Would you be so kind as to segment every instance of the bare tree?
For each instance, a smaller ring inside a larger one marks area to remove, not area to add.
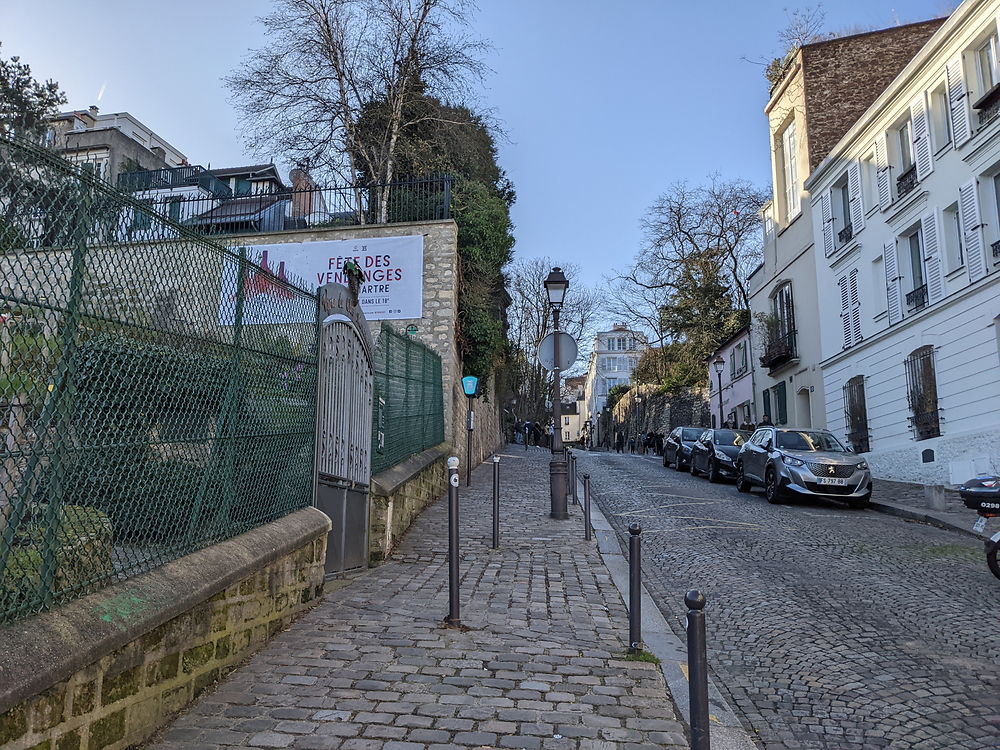
[[[758,211],[769,197],[770,192],[744,179],[723,180],[719,175],[712,175],[707,185],[693,187],[685,182],[677,182],[652,205],[641,222],[645,238],[645,250],[628,271],[618,277],[627,284],[646,290],[662,289],[668,293],[677,292],[685,282],[683,271],[686,263],[710,257],[718,260],[720,276],[731,285],[736,303],[743,310],[749,309],[748,277],[761,260],[762,236]]]
[[[402,133],[419,122],[440,117],[442,110],[410,106],[427,93],[451,101],[459,101],[471,91],[471,81],[480,79],[485,69],[481,59],[487,44],[466,35],[471,0],[276,0],[276,9],[262,19],[268,44],[254,51],[226,81],[240,112],[249,146],[258,152],[279,151],[291,161],[326,170],[354,183],[361,174],[383,187],[379,199],[380,221],[385,221],[388,208],[388,184],[394,179],[398,143]],[[379,128],[362,127],[363,114],[377,109]]]
[[[512,348],[511,387],[518,401],[517,412],[521,418],[539,419],[544,416],[544,403],[551,390],[549,375],[536,360],[537,348],[542,339],[552,331],[552,312],[544,286],[544,280],[555,263],[548,258],[533,258],[516,261],[508,271],[508,289],[512,302],[508,310],[509,331],[508,336]],[[601,309],[597,293],[580,282],[578,268],[570,263],[561,266],[570,283],[570,288],[560,314],[560,327],[582,344],[577,366],[585,361],[585,348]]]

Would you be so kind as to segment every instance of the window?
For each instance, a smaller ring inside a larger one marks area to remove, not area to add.
[[[182,198],[172,198],[166,201],[167,213],[169,220],[180,223],[181,215]]]
[[[131,229],[133,231],[148,230],[152,225],[152,216],[151,211],[153,204],[152,199],[142,199],[137,201],[142,207],[135,210],[132,220]]]
[[[800,196],[797,163],[795,121],[791,120],[780,135],[781,147],[782,168],[781,172],[783,181],[784,191],[785,217],[787,221],[800,211]]]
[[[930,93],[930,112],[932,136],[935,151],[938,151],[951,142],[952,134],[949,113],[946,82],[942,80]]]
[[[905,361],[908,403],[911,414],[910,421],[915,441],[940,436],[940,420],[935,371],[933,346],[927,345],[919,348],[910,354]]]
[[[901,198],[909,193],[917,186],[917,172],[913,157],[912,126],[912,121],[908,118],[896,128],[894,138],[894,147],[896,152],[899,170],[896,182],[896,197]]]
[[[906,302],[909,310],[916,312],[927,306],[927,288],[925,278],[921,237],[921,231],[917,230],[903,240],[909,258],[908,263],[911,286],[911,291],[906,294]]]
[[[858,375],[851,378],[843,388],[844,407],[848,441],[857,453],[870,452],[870,442],[863,375]]]
[[[570,424],[570,417],[566,416],[568,417],[564,417],[564,424],[565,426],[569,426]]]
[[[865,157],[863,170],[864,178],[864,185],[863,189],[864,201],[864,205],[870,208],[879,206],[878,181],[879,168],[878,159],[874,149]]]
[[[735,348],[731,349],[729,354],[730,374],[730,380],[734,379],[736,375],[736,352]]]
[[[955,271],[964,264],[959,218],[958,203],[956,202],[942,211],[943,229],[943,238],[945,245],[946,266],[947,272]]]
[[[998,61],[997,35],[993,33],[987,41],[977,48],[976,56],[980,87],[980,93],[984,94],[994,87],[998,82],[997,59]]]
[[[237,178],[233,181],[235,182],[234,191],[234,195],[239,196],[244,196],[249,195],[253,192],[251,182],[246,179]]]
[[[994,207],[996,211],[996,221],[994,225],[996,229],[996,239],[991,246],[991,256],[994,263],[1000,262],[1000,172],[992,178],[994,197]]]
[[[848,184],[848,176],[846,172],[834,185],[832,189],[832,209],[833,229],[836,233],[836,246],[840,247],[846,244],[853,236],[853,230],[851,223],[850,194]]]

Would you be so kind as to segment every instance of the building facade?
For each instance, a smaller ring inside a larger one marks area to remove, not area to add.
[[[818,297],[812,202],[803,186],[810,173],[941,24],[941,19],[805,45],[785,61],[785,74],[774,87],[764,113],[768,116],[774,193],[772,201],[763,209],[765,234],[762,263],[749,279],[752,328],[751,345],[755,355],[755,422],[767,415],[774,423],[806,427],[826,427],[826,405],[820,361],[821,309],[815,304]]]
[[[829,153],[806,184],[812,209],[822,349],[820,359],[828,427],[866,455],[876,478],[955,485],[982,471],[1000,471],[1000,176],[1000,71],[998,51],[1000,0],[968,0],[961,5]]]
[[[615,386],[628,384],[641,356],[648,347],[647,339],[642,333],[631,330],[626,325],[616,324],[608,331],[600,332],[595,336],[589,362],[584,389],[583,411],[580,416],[585,423],[588,419],[596,425],[600,415],[606,404],[608,391]]]
[[[751,353],[750,330],[748,325],[738,331],[718,348],[709,360],[708,369],[710,390],[709,401],[712,412],[711,423],[713,427],[719,426],[732,418],[737,425],[754,422],[753,402],[754,398],[753,380],[754,374]]]

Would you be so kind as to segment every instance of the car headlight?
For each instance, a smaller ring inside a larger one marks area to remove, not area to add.
[[[867,463],[864,461],[862,461],[857,464],[856,468],[859,470],[866,470],[869,468]]]
[[[725,461],[731,461],[732,459],[728,455],[718,450],[714,450],[714,454],[717,459]]]
[[[798,467],[804,466],[806,464],[803,460],[790,456],[782,454],[782,456],[785,464],[789,466]]]

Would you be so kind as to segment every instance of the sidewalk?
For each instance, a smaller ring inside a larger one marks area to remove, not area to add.
[[[154,750],[231,747],[396,750],[440,749],[454,747],[622,749],[687,747],[683,730],[657,664],[624,660],[627,632],[626,610],[595,545],[584,543],[581,511],[571,506],[570,521],[549,520],[548,451],[511,445],[502,457],[501,550],[491,550],[492,462],[475,469],[472,488],[461,487],[462,570],[461,611],[465,632],[440,626],[448,608],[447,503],[440,499],[418,518],[389,562],[327,593],[319,605],[201,699],[155,740]]]

